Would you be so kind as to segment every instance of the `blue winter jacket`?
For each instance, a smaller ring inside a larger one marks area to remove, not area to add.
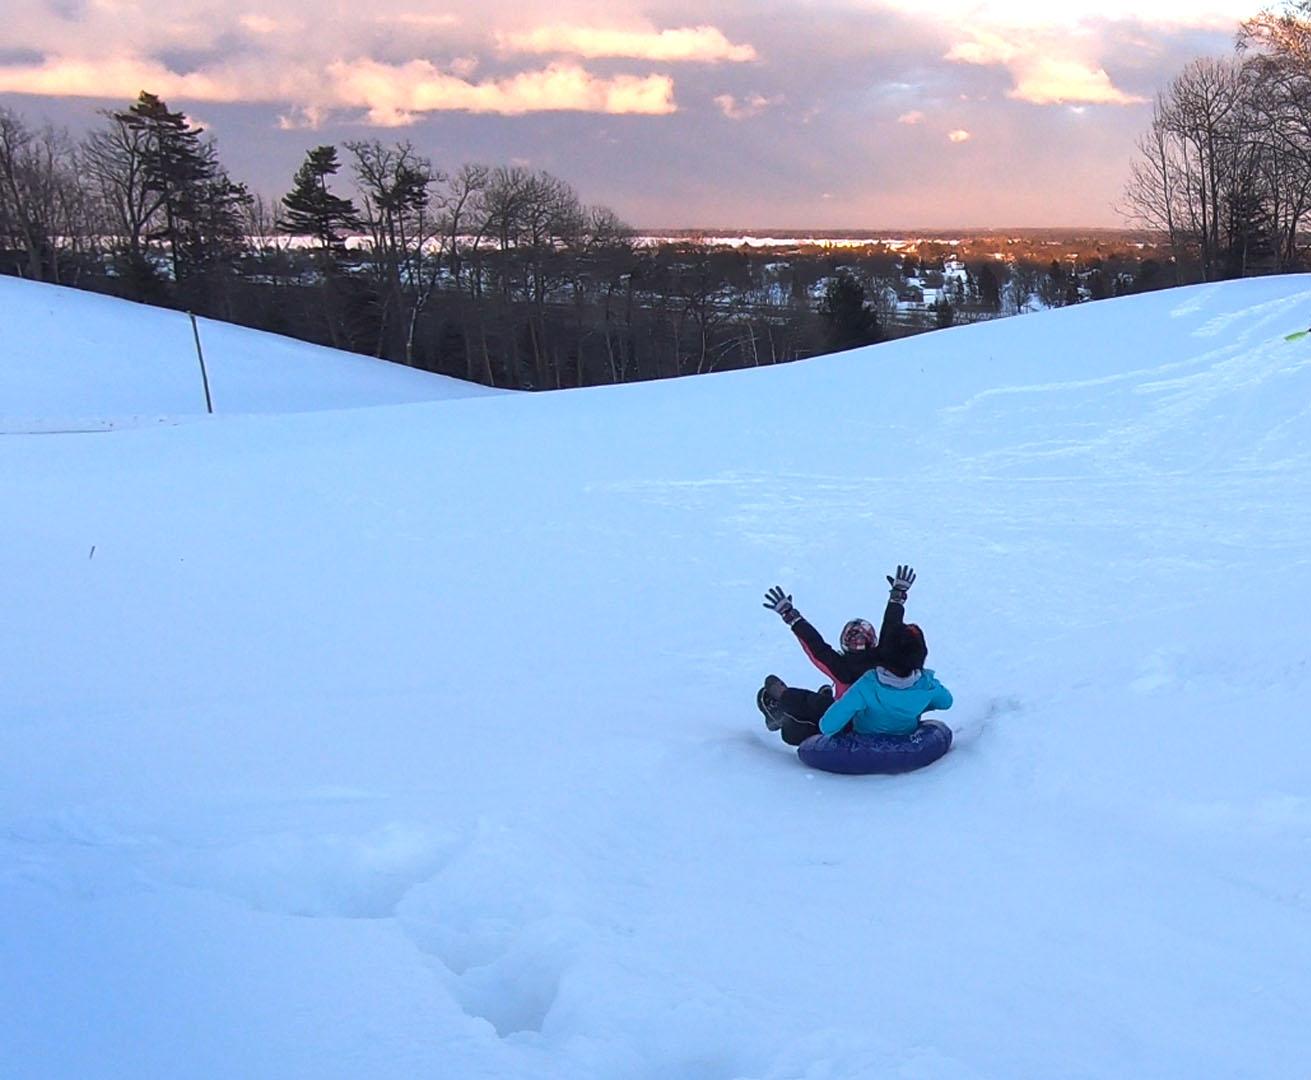
[[[883,668],[875,668],[862,676],[850,686],[846,693],[825,711],[820,722],[821,734],[835,734],[851,723],[858,734],[904,734],[913,731],[924,711],[949,709],[953,703],[953,696],[936,678],[932,670],[924,669],[913,682],[893,676]]]

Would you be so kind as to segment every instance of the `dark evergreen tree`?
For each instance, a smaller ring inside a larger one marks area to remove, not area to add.
[[[882,339],[876,313],[868,304],[864,286],[850,274],[842,273],[828,282],[819,310],[826,327],[826,344],[829,351],[837,351],[874,343]]]
[[[1095,300],[1106,299],[1111,293],[1104,270],[1099,266],[1092,269],[1088,276],[1087,283],[1090,299]]]
[[[341,169],[335,146],[327,145],[311,149],[295,176],[293,190],[281,199],[285,210],[277,222],[278,227],[291,234],[311,237],[326,256],[334,257],[345,251],[345,232],[363,227],[359,213],[352,200],[340,198],[328,191],[327,179]]]
[[[1000,285],[996,274],[989,264],[985,263],[978,270],[977,278],[980,304],[986,309],[993,312],[999,312],[1001,307],[1001,300]]]
[[[340,271],[340,263],[345,254],[346,232],[363,228],[363,223],[353,201],[336,196],[328,190],[327,180],[340,169],[335,146],[327,145],[311,149],[296,174],[293,190],[282,199],[284,214],[276,221],[279,228],[293,235],[307,236],[317,244],[315,256],[319,272],[320,313],[329,341],[334,347],[351,348],[359,341],[370,336],[377,342],[377,316],[381,309],[375,291]]]
[[[1137,267],[1131,291],[1137,293],[1152,291],[1163,287],[1168,283],[1159,263],[1153,259],[1146,259]]]
[[[144,190],[157,195],[161,220],[149,235],[150,239],[162,241],[168,249],[174,280],[180,283],[193,267],[188,255],[194,250],[195,223],[206,214],[204,203],[207,187],[221,172],[213,146],[200,141],[203,129],[192,126],[183,113],[171,111],[158,96],[143,90],[135,103],[126,111],[113,114],[113,119],[141,137],[141,159]]]
[[[233,182],[220,168],[216,175],[198,188],[195,213],[185,220],[183,255],[188,275],[180,287],[180,300],[189,306],[229,319],[233,318],[232,291],[240,272],[241,261],[248,254],[247,219],[255,199],[245,185]]]

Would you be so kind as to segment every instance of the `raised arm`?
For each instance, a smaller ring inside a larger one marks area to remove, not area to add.
[[[889,574],[887,578],[890,588],[889,600],[885,610],[879,636],[879,645],[891,644],[899,634],[904,622],[904,606],[909,590],[916,578],[915,571],[910,566],[898,565],[895,576]]]
[[[786,625],[790,627],[798,639],[807,655],[817,668],[835,682],[846,682],[850,679],[842,677],[842,655],[827,644],[817,630],[803,617],[793,604],[791,595],[784,593],[781,587],[775,586],[766,593],[764,606],[780,615]]]
[[[814,665],[832,681],[845,683],[850,681],[850,676],[845,672],[842,654],[828,645],[818,631],[804,618],[799,617],[790,627]]]

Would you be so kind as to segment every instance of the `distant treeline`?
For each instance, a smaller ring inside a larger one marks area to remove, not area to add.
[[[311,148],[277,205],[270,205],[227,174],[214,141],[156,96],[144,91],[129,108],[101,113],[102,124],[80,143],[0,108],[0,271],[181,309],[497,386],[540,389],[630,381],[777,363],[945,325],[1178,283],[1181,269],[1127,253],[1083,261],[982,258],[943,273],[955,250],[946,243],[909,256],[872,244],[868,249],[763,251],[687,242],[645,245],[608,208],[584,205],[570,184],[543,171],[469,164],[445,173],[407,142],[359,141]]]

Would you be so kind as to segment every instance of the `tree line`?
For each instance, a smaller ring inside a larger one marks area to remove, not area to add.
[[[1311,0],[1296,0],[1279,11],[1267,11],[1243,23],[1231,57],[1195,59],[1156,98],[1149,128],[1140,139],[1125,196],[1125,213],[1134,221],[1167,236],[1178,267],[1196,263],[1204,282],[1262,272],[1287,272],[1302,269],[1306,259],[1300,243],[1311,213]]]
[[[853,252],[758,252],[687,241],[647,246],[607,207],[586,205],[569,183],[544,171],[475,163],[446,172],[409,142],[356,141],[310,147],[282,197],[271,204],[228,175],[213,138],[157,96],[143,91],[129,107],[100,112],[100,125],[79,143],[51,127],[35,128],[10,110],[0,109],[0,271],[203,314],[494,386],[541,389],[631,381],[778,363],[927,329],[1166,284],[1153,265],[1124,259],[1078,268],[1053,263],[979,261],[947,289],[937,269],[954,251],[946,244],[917,258],[877,249]],[[917,304],[915,287],[929,283],[939,298]]]
[[[825,349],[826,329],[813,304],[775,303],[732,285],[732,254],[693,244],[654,249],[634,244],[633,231],[608,208],[585,205],[568,182],[543,171],[471,163],[446,173],[408,142],[355,141],[310,149],[283,197],[271,205],[229,176],[210,137],[154,94],[143,92],[129,108],[101,112],[101,125],[78,144],[54,128],[34,128],[10,110],[0,109],[0,271],[170,306],[498,386],[549,388],[667,376],[790,360]]]

